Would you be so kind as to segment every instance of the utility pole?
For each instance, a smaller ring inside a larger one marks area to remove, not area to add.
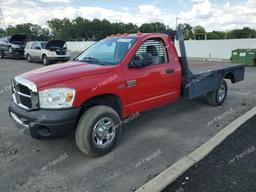
[[[4,34],[5,26],[4,18],[1,7],[0,10],[0,37],[2,37],[6,34]]]
[[[176,17],[176,24],[175,29],[177,29],[179,23],[179,19],[182,19],[178,17]]]

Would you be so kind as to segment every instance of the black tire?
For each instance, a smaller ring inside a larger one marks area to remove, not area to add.
[[[5,51],[0,51],[0,59],[3,59],[5,55],[4,52]]]
[[[32,62],[32,58],[31,57],[28,53],[27,56],[27,60],[30,64]]]
[[[93,157],[97,157],[105,155],[111,151],[116,145],[119,139],[121,132],[121,128],[122,126],[120,118],[117,112],[113,109],[107,106],[99,105],[100,106],[95,106],[90,108],[83,113],[78,123],[77,128],[75,134],[76,143],[81,152],[82,152],[87,155]],[[102,124],[98,124],[105,118],[113,120],[112,121],[112,134],[113,134],[112,138],[109,142],[105,147],[99,147],[96,143],[96,138],[99,138],[93,133],[95,133],[96,127],[103,127],[101,126],[96,126]]]
[[[207,100],[208,104],[212,105],[213,106],[218,106],[222,105],[225,101],[227,96],[227,91],[228,89],[226,81],[223,79],[222,79],[219,85],[217,90],[210,92],[207,94]]]
[[[43,55],[42,59],[42,63],[45,65],[49,65],[50,63],[48,57],[45,55]]]

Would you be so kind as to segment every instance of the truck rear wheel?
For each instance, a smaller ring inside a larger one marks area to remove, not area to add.
[[[207,94],[207,101],[210,105],[217,106],[222,105],[224,102],[226,98],[227,94],[227,84],[225,80],[223,78],[219,85],[218,89]]]
[[[75,135],[76,143],[78,147],[83,153],[92,157],[97,157],[102,156],[110,152],[114,148],[118,141],[120,136],[121,130],[121,121],[119,116],[117,112],[113,109],[107,106],[100,105],[96,106],[90,108],[84,112],[79,121],[77,127]]]

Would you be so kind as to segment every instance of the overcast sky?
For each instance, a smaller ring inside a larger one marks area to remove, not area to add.
[[[180,18],[179,22],[185,22],[194,25],[201,25],[207,29],[207,31],[216,30],[225,30],[247,26],[254,28],[256,28],[256,0],[231,0],[227,1],[223,0],[156,0],[154,1],[144,0],[63,0],[0,0],[0,4],[4,17],[5,25],[15,25],[20,23],[29,22],[41,25],[46,27],[46,21],[56,17],[61,19],[65,17],[72,19],[79,16],[89,19],[97,18],[101,19],[105,18],[113,22],[131,22],[140,25],[146,22],[151,22],[160,21],[173,28],[175,27],[176,16]]]

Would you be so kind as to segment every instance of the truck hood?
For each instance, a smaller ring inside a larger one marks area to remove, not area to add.
[[[98,74],[105,73],[109,72],[111,69],[111,67],[90,64],[83,62],[67,62],[69,63],[50,65],[52,66],[44,67],[28,72],[21,75],[21,77],[22,77],[31,81],[35,83],[38,89],[44,87],[71,80],[76,79],[82,78]]]
[[[11,37],[9,41],[11,43],[24,43],[28,40],[28,36],[24,34],[16,34],[12,36]]]
[[[67,43],[65,41],[61,40],[49,40],[46,45],[45,47],[46,49],[57,48],[63,48],[63,46]]]

